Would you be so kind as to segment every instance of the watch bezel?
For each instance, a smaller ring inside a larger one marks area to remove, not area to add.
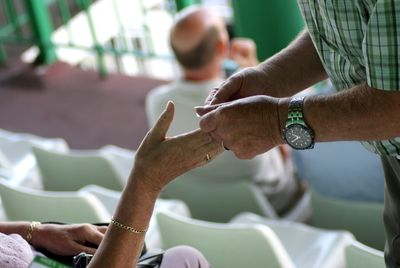
[[[303,124],[297,123],[292,123],[284,128],[283,133],[283,137],[287,144],[291,147],[297,150],[305,150],[314,148],[314,132],[307,126]],[[288,131],[295,127],[299,127],[306,131],[310,136],[311,137],[310,144],[309,144],[305,147],[298,147],[294,144],[290,142],[287,138]]]

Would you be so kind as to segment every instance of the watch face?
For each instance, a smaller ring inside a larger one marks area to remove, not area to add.
[[[296,149],[307,149],[312,147],[313,143],[313,136],[310,130],[304,126],[300,124],[292,124],[287,127],[285,133],[285,138],[288,144],[292,147]]]

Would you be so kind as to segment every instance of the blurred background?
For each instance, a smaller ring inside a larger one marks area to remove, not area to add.
[[[176,12],[191,4],[202,4],[213,9],[225,18],[231,32],[237,37],[250,37],[257,43],[259,60],[265,59],[286,46],[304,26],[295,0],[279,1],[271,1],[253,0],[250,5],[244,0],[229,1],[225,0],[97,0],[3,0],[0,4],[0,104],[0,127],[14,131],[28,132],[47,137],[62,137],[74,148],[86,149],[98,147],[110,143],[129,148],[135,149],[148,128],[144,113],[144,97],[149,89],[180,76],[180,72],[169,48],[168,33]]]

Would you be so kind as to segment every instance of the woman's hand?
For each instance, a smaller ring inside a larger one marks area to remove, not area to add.
[[[90,254],[94,254],[98,246],[102,240],[107,227],[96,226],[89,224],[70,224],[66,225],[50,224],[43,224],[36,226],[32,238],[32,245],[36,248],[43,248],[54,254],[65,256],[69,256],[76,255],[82,252],[85,252]]]
[[[174,115],[174,104],[170,101],[154,126],[148,133],[142,142],[137,152],[132,172],[120,199],[114,218],[123,224],[139,230],[147,229],[157,197],[164,186],[178,176],[196,167],[203,165],[223,151],[222,145],[212,139],[210,135],[197,130],[174,137],[165,137]],[[115,225],[111,225],[105,236],[103,241],[89,266],[94,267],[132,267],[136,263],[144,242],[144,234],[131,233]]]
[[[159,118],[154,127],[147,134],[139,148],[136,155],[133,173],[135,178],[139,178],[141,182],[156,191],[161,191],[163,187],[173,179],[194,168],[204,165],[223,151],[221,144],[213,140],[210,135],[201,131],[200,129],[174,137],[165,137],[174,115],[174,106],[172,102],[169,102],[166,108]]]

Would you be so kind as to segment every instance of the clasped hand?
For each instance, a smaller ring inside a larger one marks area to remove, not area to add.
[[[265,152],[281,143],[279,133],[278,112],[277,108],[278,103],[276,98],[265,96],[254,96],[236,100],[231,102],[206,106],[196,110],[202,117],[200,121],[200,127],[203,131],[208,133],[217,141],[223,143],[225,147],[230,149],[238,158],[245,159],[250,159],[257,155]]]
[[[206,105],[201,107],[196,107],[196,112],[201,116],[200,127],[203,131],[209,133],[217,141],[223,143],[225,147],[233,151],[238,158],[249,159],[270,149],[282,143],[278,109],[278,99],[272,97],[266,96],[267,92],[272,90],[268,86],[264,71],[258,66],[250,68],[247,68],[237,73],[225,81],[219,88],[215,88],[209,95],[206,101]]]

